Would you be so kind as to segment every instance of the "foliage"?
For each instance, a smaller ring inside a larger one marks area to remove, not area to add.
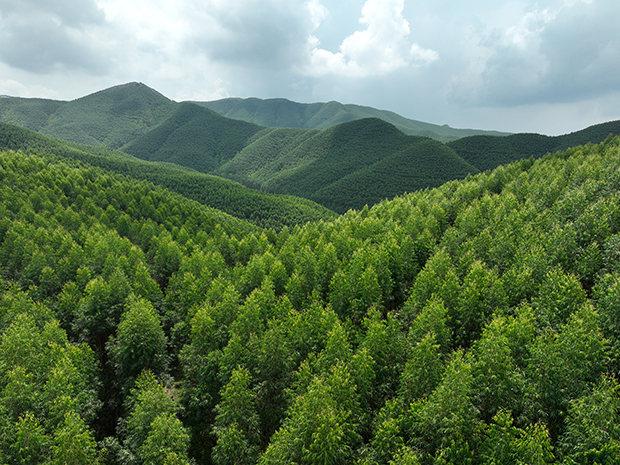
[[[189,200],[149,184],[40,152],[0,152],[0,457],[6,463],[59,463],[63,461],[116,464],[229,463],[489,464],[494,463],[613,463],[617,460],[619,435],[617,371],[619,357],[617,245],[620,229],[620,137],[514,164],[347,213],[337,218],[274,231],[240,225]]]

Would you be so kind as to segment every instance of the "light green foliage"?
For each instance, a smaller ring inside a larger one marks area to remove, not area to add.
[[[473,380],[471,364],[461,352],[454,352],[452,358],[448,364],[439,385],[428,397],[420,401],[413,403],[407,413],[414,437],[414,443],[426,454],[434,455],[440,453],[442,449],[457,449],[474,446],[481,425],[473,401]]]
[[[128,404],[129,414],[126,420],[126,431],[125,446],[134,454],[141,450],[148,438],[154,435],[166,434],[167,428],[172,428],[171,432],[175,442],[178,433],[182,437],[178,427],[172,418],[176,412],[177,406],[175,402],[170,396],[165,387],[158,381],[153,373],[145,370],[138,378],[128,398]],[[157,428],[161,430],[153,433],[153,426],[157,418],[161,418]],[[155,439],[152,439],[147,450],[152,449]]]
[[[509,412],[502,410],[493,417],[493,422],[486,427],[485,438],[481,448],[482,452],[481,463],[499,465],[522,464],[541,465],[552,463],[554,457],[552,451],[549,434],[545,426],[539,423],[529,426],[524,430],[513,426],[513,420]]]
[[[100,453],[97,449],[96,443],[92,433],[82,419],[73,412],[69,412],[64,416],[64,421],[54,433],[54,439],[56,444],[52,447],[53,458],[51,463],[55,465],[85,465],[90,464],[97,465],[101,462],[100,457]]]
[[[618,365],[616,237],[620,232],[620,140],[611,138],[606,142],[515,164],[348,213],[332,221],[310,223],[277,231],[249,228],[157,187],[34,151],[26,153],[2,152],[0,161],[0,455],[5,462],[48,463],[59,458],[61,446],[79,459],[121,465],[148,463],[352,463],[382,465],[393,463],[447,464],[528,463],[613,463],[617,454],[617,391],[613,377]]]
[[[221,402],[217,407],[217,415],[215,421],[214,431],[217,436],[218,440],[213,452],[213,459],[216,464],[224,465],[233,464],[254,464],[258,456],[260,440],[259,421],[254,401],[254,394],[249,390],[250,384],[250,375],[246,369],[241,368],[233,371],[230,382],[223,389]]]
[[[351,462],[354,456],[354,452],[360,441],[355,420],[358,407],[358,398],[355,392],[355,385],[346,366],[339,362],[326,375],[314,377],[304,392],[298,394],[282,427],[275,433],[269,446],[259,461],[260,464],[293,463],[323,464],[328,463],[344,463]]]
[[[139,449],[139,455],[145,465],[164,465],[172,463],[177,464],[189,463],[187,459],[187,450],[189,442],[189,436],[179,419],[173,413],[167,412],[159,415],[154,419],[150,425],[150,430],[146,439]]]
[[[591,306],[586,305],[571,316],[567,323],[560,328],[559,332],[548,330],[539,336],[531,345],[531,356],[527,370],[537,389],[537,399],[540,404],[544,420],[548,423],[550,432],[555,440],[563,428],[566,414],[570,401],[579,398],[587,392],[588,386],[598,381],[605,368],[606,360],[607,343],[597,324],[596,315]]]
[[[620,451],[620,403],[619,388],[616,380],[610,376],[604,376],[591,392],[578,399],[571,401],[568,414],[566,431],[560,441],[560,449],[565,459],[565,463],[611,463],[618,458]]]
[[[144,370],[149,370],[158,376],[166,370],[167,364],[167,341],[158,315],[150,302],[132,296],[129,300],[126,311],[121,318],[116,335],[108,344],[108,352],[114,365],[117,376],[124,380],[134,379]]]

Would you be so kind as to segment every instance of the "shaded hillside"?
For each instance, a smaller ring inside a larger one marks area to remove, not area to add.
[[[254,124],[228,119],[211,110],[199,106],[192,103],[181,103],[170,118],[148,133],[140,137],[123,147],[123,151],[142,159],[150,161],[163,161],[182,165],[205,173],[215,170],[224,162],[230,159],[247,145],[250,138],[264,128]]]
[[[455,152],[439,142],[426,138],[406,135],[390,124],[376,117],[339,124],[321,132],[287,129],[275,130],[268,132],[248,146],[230,162],[222,167],[221,172],[226,175],[240,178],[244,174],[250,172],[248,179],[267,191],[290,194],[314,200],[341,213],[351,208],[361,208],[367,203],[371,205],[385,198],[426,187],[439,185],[449,180],[461,178],[478,170],[458,157]],[[262,152],[270,155],[261,157]],[[424,182],[424,175],[430,177]]]
[[[452,148],[465,160],[481,170],[492,169],[500,165],[509,163],[516,160],[530,157],[539,158],[547,153],[553,153],[575,146],[602,142],[609,134],[620,135],[620,121],[613,121],[592,126],[582,130],[561,136],[548,136],[537,134],[515,134],[504,137],[496,137],[479,135],[460,139],[446,144]]]
[[[232,159],[219,168],[215,173],[234,179],[248,180],[260,187],[281,170],[278,161],[285,154],[293,150],[310,138],[320,133],[320,131],[294,128],[268,128],[257,133],[241,151]],[[290,168],[296,167],[295,163],[291,162]]]
[[[63,140],[91,145],[119,148],[163,121],[172,114],[177,104],[145,85],[133,82],[103,90],[69,102],[37,99],[21,99],[9,97],[0,99],[0,121],[18,125]]]
[[[0,123],[0,148],[14,150],[31,150],[44,151],[65,158],[74,159],[140,180],[147,180],[198,202],[236,217],[266,228],[280,229],[284,226],[291,227],[309,221],[334,218],[336,214],[309,200],[286,196],[269,194],[249,189],[237,183],[222,178],[201,173],[176,165],[143,161],[123,153],[100,147],[90,147],[60,141],[10,125]]]
[[[374,205],[385,199],[389,199],[402,194],[439,186],[450,180],[460,179],[477,172],[476,168],[466,162],[446,146],[431,140],[423,140],[387,156],[373,164],[355,171],[320,189],[307,197],[335,211],[343,212],[350,208],[361,209],[365,205]]]
[[[241,120],[269,127],[277,127],[325,129],[337,124],[354,120],[373,117],[379,118],[394,125],[406,134],[424,136],[445,142],[476,134],[503,135],[508,134],[495,131],[489,131],[469,129],[459,129],[422,122],[405,118],[393,112],[357,105],[334,102],[304,104],[290,101],[286,99],[226,98],[221,100],[206,102],[195,102],[230,118]]]

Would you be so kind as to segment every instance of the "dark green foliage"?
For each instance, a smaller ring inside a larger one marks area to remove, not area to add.
[[[620,134],[620,121],[613,121],[592,126],[577,132],[555,137],[536,134],[515,134],[503,137],[497,137],[485,135],[477,135],[463,138],[447,143],[449,147],[453,148],[464,160],[482,171],[488,170],[520,159],[532,157],[536,159],[546,154],[565,150],[569,148],[590,143],[599,143],[603,141],[611,134],[616,135]]]
[[[277,145],[270,150],[278,150],[277,158],[256,170],[248,178],[254,182],[259,182],[262,188],[274,192],[290,194],[312,199],[337,211],[343,213],[350,208],[361,208],[366,204],[373,204],[385,198],[426,187],[439,185],[448,180],[464,177],[468,174],[477,172],[476,168],[464,162],[443,144],[421,137],[407,136],[392,125],[376,118],[370,118],[341,124],[321,132],[309,134],[292,133],[290,137],[296,141]],[[272,138],[273,131],[245,149],[245,153],[256,150],[262,152],[263,148],[253,146],[265,144],[266,137]],[[232,163],[222,168],[224,173],[243,174],[243,171],[231,171],[235,167]]]
[[[191,168],[201,172],[211,172],[230,159],[248,143],[248,139],[263,128],[256,125],[227,119],[214,112],[191,103],[182,103],[173,115],[164,122],[144,136],[139,137],[123,147],[124,151],[141,159],[152,161],[163,161],[173,163]]]

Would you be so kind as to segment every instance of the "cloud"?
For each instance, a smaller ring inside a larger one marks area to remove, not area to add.
[[[620,15],[620,3],[615,0],[569,0],[558,2],[544,9],[535,6],[523,13],[518,21],[503,29],[494,29],[478,36],[477,56],[468,72],[453,79],[452,99],[466,105],[513,106],[536,103],[553,103],[574,102],[620,90],[620,81],[616,78],[620,72],[620,41],[617,28],[617,19]]]
[[[194,10],[188,15],[189,27],[193,36],[189,38],[187,45],[211,61],[230,65],[264,69],[269,69],[276,72],[289,69],[295,63],[302,59],[300,51],[304,49],[307,37],[320,23],[326,12],[318,0],[212,0],[204,2],[196,2]]]
[[[105,24],[105,17],[97,5],[92,0],[60,0],[51,2],[44,0],[1,0],[0,5],[0,60],[16,68],[36,73],[44,73],[61,68],[80,68],[99,72],[105,67],[96,49],[92,47],[91,34],[92,28]]]
[[[309,36],[310,60],[303,72],[311,76],[338,75],[357,77],[365,77],[375,75],[384,75],[408,66],[428,64],[439,58],[437,52],[422,47],[417,43],[409,43],[410,30],[408,21],[403,17],[404,0],[367,0],[362,9],[362,15],[359,22],[366,27],[345,38],[340,47],[340,51],[335,53],[320,48],[320,41],[313,35]]]
[[[24,85],[24,84],[12,79],[5,80],[0,80],[0,95],[19,96],[29,98],[43,98],[58,99],[59,95],[57,91],[52,90],[40,85]]]

